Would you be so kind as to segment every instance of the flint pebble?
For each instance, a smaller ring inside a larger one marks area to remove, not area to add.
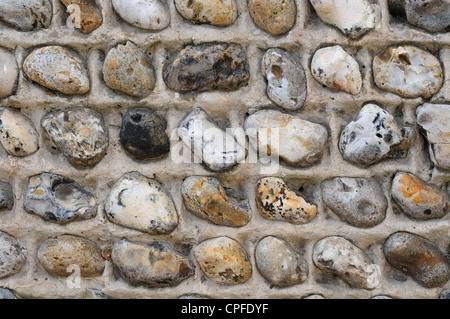
[[[10,183],[5,181],[0,181],[0,210],[6,210],[4,209],[10,210],[13,208],[14,202],[14,194],[13,189]]]
[[[276,48],[270,49],[264,55],[262,63],[263,74],[267,81],[267,92],[268,96],[273,102],[287,110],[297,110],[303,107],[307,93],[307,82],[304,70],[298,59],[288,52],[281,49]]]
[[[446,104],[429,104],[427,103],[417,108],[416,112],[417,118],[417,122],[428,142],[429,146],[429,152],[431,159],[436,166],[442,169],[450,170],[450,127],[449,123],[450,117],[450,105]]]
[[[0,20],[13,27],[21,31],[34,31],[48,28],[51,24],[53,12],[52,4],[52,0],[2,0],[0,3]]]
[[[323,199],[326,205],[336,214],[351,225],[356,227],[365,228],[373,227],[379,224],[385,219],[388,203],[380,184],[375,179],[359,178],[340,177],[324,181],[321,185]]]
[[[266,177],[258,180],[256,187],[256,200],[258,209],[262,217],[271,220],[275,220],[287,222],[294,224],[304,224],[313,220],[317,214],[317,206],[308,202],[303,196],[303,195],[288,186],[282,178],[274,177]]]
[[[169,8],[165,0],[112,0],[112,4],[114,9],[121,18],[131,25],[144,29],[152,31],[160,31],[168,27],[171,21]]]
[[[313,248],[313,262],[321,270],[338,276],[352,286],[356,288],[370,290],[376,288],[379,284],[381,279],[381,275],[367,254],[361,249],[343,237],[335,236],[330,236],[318,241]]]
[[[245,226],[251,220],[251,209],[248,199],[242,194],[232,189],[224,187],[218,179],[212,177],[192,176],[185,179],[182,186],[181,191],[186,209],[196,216],[218,225],[237,227]]]
[[[0,107],[0,142],[8,154],[18,157],[25,157],[34,154],[39,148],[39,135],[32,121],[19,110],[7,107]]]
[[[59,92],[67,95],[80,94],[86,94],[89,90],[90,84],[86,69],[81,59],[67,49],[60,46],[48,46],[36,49],[30,54],[26,58],[23,65],[23,70],[29,79],[51,90]]]
[[[245,120],[244,127],[246,132],[249,137],[250,143],[254,149],[268,156],[278,157],[293,166],[305,167],[315,164],[321,160],[328,138],[328,131],[324,126],[304,120],[296,116],[284,113],[274,110],[261,110],[251,115]]]
[[[245,250],[237,241],[228,237],[218,237],[216,238],[208,239],[195,246],[193,250],[193,254],[205,276],[214,281],[226,285],[235,285],[242,284],[249,280],[252,274],[252,269],[247,252]]]
[[[339,142],[339,150],[345,159],[355,164],[365,166],[371,165],[387,158],[395,158],[404,157],[407,155],[414,133],[413,128],[408,127],[400,128],[392,115],[380,107],[374,104],[367,104],[362,109],[359,114],[357,119],[346,126],[341,134]]]
[[[398,232],[393,234],[387,239],[383,245],[383,252],[389,264],[394,268],[411,277],[421,285],[427,288],[431,288],[442,287],[450,278],[450,264],[444,255],[434,243],[427,239],[411,233],[403,232]]]
[[[272,236],[267,236],[258,242],[255,251],[255,260],[258,270],[260,271],[264,278],[274,285],[281,287],[286,287],[301,283],[307,280],[308,273],[308,265],[304,258],[295,251],[289,243],[282,239]]]
[[[26,262],[28,253],[26,248],[14,237],[6,233],[0,231],[0,279],[8,277],[16,274],[20,272],[23,268]]]
[[[81,277],[96,277],[101,276],[105,268],[105,262],[101,254],[101,249],[95,242],[81,237],[70,235],[63,235],[46,239],[41,245],[38,250],[38,259],[40,263],[46,271],[55,276],[68,277],[78,270]]]
[[[2,84],[0,87],[0,99],[5,98],[11,96],[15,92],[19,76],[19,71],[17,63],[14,54],[7,50],[0,47],[0,77]]]
[[[125,281],[134,286],[143,286],[153,288],[159,287],[176,286],[185,280],[194,275],[194,266],[190,260],[174,252],[168,243],[164,242],[140,243],[131,242],[125,239],[123,239],[114,244],[112,251],[111,260],[121,276]]]
[[[179,52],[173,55],[163,70],[163,77],[164,81],[169,88],[177,92],[186,93],[191,91],[195,91],[199,92],[216,90],[227,91],[233,91],[238,89],[247,85],[250,77],[247,55],[242,46],[231,43],[217,43],[213,44],[189,45]]]
[[[419,178],[409,173],[400,172],[396,174],[392,183],[392,190],[391,188],[392,197],[406,215],[417,220],[426,220],[442,218],[450,211],[450,194],[434,185],[425,182]]]
[[[144,97],[153,91],[156,82],[154,70],[145,51],[133,43],[129,41],[125,44],[120,44],[109,51],[105,59],[103,70],[103,75],[106,85],[112,89],[122,92],[135,97]]]
[[[281,35],[286,33],[292,29],[296,21],[297,12],[297,8],[294,0],[286,0],[282,1],[278,0],[248,0],[248,9],[253,20],[260,28],[272,35]]]
[[[58,150],[62,152],[72,165],[86,168],[94,166],[102,160],[106,154],[109,146],[109,136],[108,129],[102,115],[98,112],[89,108],[80,107],[78,108],[68,108],[51,112],[45,115],[41,121],[41,125],[47,135],[56,146]]]
[[[200,162],[207,166],[211,171],[224,171],[232,168],[232,167],[245,160],[246,156],[246,149],[238,143],[234,137],[214,123],[205,112],[200,108],[195,108],[192,112],[187,115],[181,122],[178,127],[178,135],[184,143],[194,153],[196,163]]]
[[[238,16],[237,4],[235,0],[194,0],[190,1],[180,0],[175,0],[175,5],[178,12],[186,19],[196,23],[204,23],[222,27],[228,26],[234,23]]]
[[[79,185],[73,180],[57,174],[49,173],[41,173],[41,174],[30,177],[28,183],[24,204],[25,210],[29,213],[34,214],[49,222],[60,224],[65,224],[74,221],[86,220],[94,218],[97,214],[97,203],[94,196]]]
[[[85,34],[89,34],[99,28],[102,23],[103,18],[100,10],[97,6],[94,0],[60,0],[66,6],[67,10],[71,16],[72,21],[75,27]]]
[[[314,78],[321,84],[333,89],[337,89],[355,95],[360,92],[362,85],[362,78],[358,62],[340,46],[337,45],[320,49],[314,54],[311,64],[311,71]]]
[[[406,98],[413,98],[422,97],[426,99],[431,97],[440,90],[443,84],[443,71],[439,61],[436,57],[428,52],[413,46],[403,45],[404,46],[391,47],[376,55],[373,61],[373,72],[376,85],[380,88],[397,94]]]
[[[106,201],[105,206],[106,215],[111,222],[125,227],[134,229],[151,234],[167,234],[173,231],[178,224],[178,215],[174,203],[169,195],[158,181],[148,178],[137,172],[131,172],[122,176],[112,187]]]

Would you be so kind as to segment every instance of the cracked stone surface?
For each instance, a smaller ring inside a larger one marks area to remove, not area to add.
[[[53,12],[52,2],[49,0],[3,0],[0,4],[0,20],[12,27],[22,31],[33,31],[48,28],[52,20]]]

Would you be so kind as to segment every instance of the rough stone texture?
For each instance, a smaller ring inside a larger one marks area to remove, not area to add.
[[[133,26],[152,31],[159,31],[168,27],[171,21],[169,9],[165,0],[112,0],[112,4],[114,9],[121,18]]]
[[[96,5],[95,0],[60,0],[66,6],[67,10],[71,16],[74,26],[78,29],[83,33],[88,34],[99,28],[102,23],[103,18],[100,9]]]
[[[17,299],[17,298],[13,292],[8,289],[2,288],[0,288],[0,299]]]
[[[410,98],[422,97],[428,99],[440,90],[443,84],[443,71],[439,60],[433,55],[426,51],[410,45],[405,45],[387,48],[376,56],[373,61],[373,70],[375,83],[380,88],[398,94],[403,97]]]
[[[323,239],[315,244],[313,252],[313,260],[315,265],[322,270],[336,275],[351,285],[358,288],[365,289],[374,289],[376,286],[374,284],[380,280],[380,275],[371,267],[373,263],[364,251],[343,237],[336,236],[332,236]]]
[[[5,98],[13,94],[16,88],[19,76],[19,72],[17,63],[14,54],[7,50],[0,47],[0,77],[2,85],[0,87],[0,98]]]
[[[403,232],[397,232],[389,237],[383,245],[383,250],[387,260],[391,266],[411,277],[420,284],[427,288],[440,287],[444,285],[450,278],[450,264],[443,254],[435,244],[427,239],[411,233]]]
[[[408,152],[414,132],[412,128],[408,127],[400,128],[392,115],[380,107],[374,104],[367,104],[361,110],[356,120],[348,124],[344,129],[341,134],[339,142],[339,149],[344,159],[358,165],[368,166],[377,163],[386,158],[405,157]]]
[[[120,141],[123,147],[128,154],[135,159],[140,161],[149,160],[155,160],[167,156],[170,151],[170,142],[166,132],[167,126],[166,120],[160,116],[154,111],[150,109],[140,108],[129,110],[123,117],[120,135]]]
[[[360,92],[362,85],[362,76],[360,71],[358,62],[338,45],[319,49],[314,55],[311,64],[311,71],[314,78],[320,83],[330,88],[338,89],[354,95],[358,94]]]
[[[201,108],[196,108],[186,116],[180,123],[177,131],[178,135],[184,143],[194,154],[194,156],[199,157],[197,161],[207,166],[210,170],[217,171],[224,171],[232,168],[232,167],[245,160],[246,154],[246,149],[237,142],[234,137],[224,130],[217,126]]]
[[[379,224],[385,219],[388,203],[384,195],[380,184],[375,179],[355,178],[348,178],[344,177],[327,180],[321,183],[322,194],[324,203],[336,214],[353,226],[363,228],[373,227]]]
[[[262,151],[269,156],[273,155],[278,156],[290,165],[303,167],[313,165],[320,161],[328,138],[328,134],[327,130],[324,126],[304,120],[297,116],[292,115],[274,110],[262,110],[250,115],[245,121],[244,126],[252,146],[256,150]]]
[[[112,261],[123,279],[132,285],[137,286],[157,287],[176,286],[194,274],[194,266],[191,261],[175,253],[166,242],[155,242],[147,244],[130,242],[124,239],[116,243],[112,249]]]
[[[0,231],[0,258],[1,262],[0,267],[0,278],[4,278],[9,277],[16,274],[20,272],[24,266],[26,262],[28,253],[27,249],[14,237],[4,232]]]
[[[47,239],[40,245],[38,252],[38,259],[40,263],[46,271],[55,276],[68,277],[75,271],[79,271],[80,277],[96,277],[102,275],[105,268],[105,262],[102,257],[100,247],[95,243],[84,238],[70,235],[62,235],[57,237]]]
[[[309,222],[315,218],[317,214],[317,206],[314,204],[310,204],[300,193],[289,187],[283,179],[275,177],[267,177],[259,180],[256,186],[256,200],[259,212],[266,219],[283,221],[295,224],[304,224]]]
[[[81,60],[66,49],[60,46],[48,46],[43,48],[35,49],[25,60],[23,66],[23,70],[29,79],[47,88],[67,95],[76,94],[84,94],[88,92],[90,87],[90,82],[85,69]]]
[[[103,68],[103,76],[107,86],[115,90],[137,97],[143,97],[149,94],[154,89],[156,80],[153,68],[144,50],[143,50],[128,40],[125,45],[120,44],[108,52]]]
[[[249,78],[249,68],[246,53],[240,45],[224,43],[216,44],[189,45],[172,57],[165,67],[163,73],[164,82],[171,89],[182,93],[186,93],[190,91],[207,91],[216,90],[229,91],[236,90],[247,85]]]
[[[411,174],[401,172],[396,175],[392,183],[392,189],[391,191],[393,200],[398,204],[403,212],[410,217],[419,220],[426,220],[440,218],[444,217],[450,210],[450,193],[440,189],[434,185],[430,184]]]
[[[450,170],[450,127],[449,123],[450,115],[450,105],[446,104],[432,104],[426,103],[426,104],[419,106],[416,111],[417,118],[417,122],[421,129],[429,144],[429,151],[431,159],[435,165],[442,169]]]
[[[104,158],[109,146],[109,134],[102,115],[97,111],[87,108],[68,108],[61,110],[57,110],[47,114],[42,118],[41,125],[47,135],[56,146],[59,151],[75,166],[88,167],[94,166]]]
[[[288,32],[294,25],[296,21],[297,11],[295,0],[286,0],[282,1],[278,0],[248,0],[248,9],[252,18],[256,25],[273,35],[281,35]]]
[[[450,289],[444,289],[441,293],[439,297],[439,299],[450,299]]]
[[[173,1],[167,1],[173,23],[161,32],[153,32],[128,25],[115,11],[110,0],[96,0],[104,19],[101,27],[87,35],[67,25],[68,14],[60,0],[53,0],[54,8],[53,21],[48,29],[23,33],[0,22],[0,46],[12,53],[21,68],[24,60],[31,51],[43,45],[58,44],[76,51],[85,59],[91,86],[90,91],[83,96],[55,94],[27,80],[21,71],[15,93],[9,97],[0,99],[0,106],[18,108],[35,123],[41,136],[41,149],[32,156],[21,158],[10,156],[0,147],[0,180],[9,181],[14,189],[14,208],[0,213],[1,230],[17,238],[28,250],[30,255],[23,269],[15,275],[0,279],[0,286],[9,289],[22,298],[43,299],[79,299],[86,288],[95,288],[114,298],[139,299],[170,299],[189,294],[205,295],[213,299],[269,298],[298,300],[315,294],[327,299],[368,299],[382,295],[397,299],[437,299],[450,283],[438,288],[425,288],[389,265],[382,251],[383,242],[395,231],[411,231],[432,241],[448,256],[449,248],[448,225],[450,214],[438,219],[423,221],[410,219],[396,208],[390,195],[390,187],[395,174],[401,171],[409,172],[449,192],[450,172],[435,166],[428,153],[427,141],[420,135],[413,141],[406,157],[389,159],[368,167],[359,167],[343,159],[338,147],[339,136],[345,126],[356,118],[359,111],[366,103],[376,103],[392,115],[400,126],[412,126],[418,131],[416,109],[424,103],[449,104],[449,81],[445,82],[439,92],[426,101],[421,98],[408,99],[377,88],[373,81],[372,62],[376,54],[389,47],[404,44],[420,45],[438,58],[447,79],[450,74],[449,32],[433,34],[410,25],[404,20],[391,18],[385,1],[377,1],[382,11],[382,19],[378,27],[356,40],[350,40],[337,28],[321,22],[307,1],[295,1],[298,6],[296,23],[289,33],[275,37],[260,29],[251,18],[245,1],[237,1],[239,16],[235,23],[225,28],[190,23],[177,12]],[[262,73],[261,62],[265,52],[271,48],[282,48],[298,58],[304,68],[308,83],[307,98],[303,107],[292,114],[303,119],[327,126],[329,139],[321,161],[315,165],[301,168],[282,165],[267,173],[264,162],[238,164],[230,171],[215,173],[196,163],[179,163],[171,159],[178,141],[167,158],[146,163],[135,161],[125,152],[119,140],[122,117],[131,108],[150,108],[167,120],[167,132],[170,137],[185,116],[196,107],[202,107],[221,128],[242,128],[246,115],[273,105],[266,92],[267,84]],[[269,235],[284,239],[303,255],[309,266],[308,280],[298,285],[280,288],[272,286],[255,268],[251,279],[240,285],[226,287],[206,278],[192,255],[191,247],[206,239],[224,235],[238,240],[247,251],[252,266],[256,268],[254,251],[259,240]],[[251,74],[247,86],[232,92],[192,92],[181,94],[168,88],[163,81],[162,66],[173,53],[190,44],[198,45],[216,41],[240,44],[246,51]],[[110,188],[118,178],[129,171],[137,171],[162,183],[173,199],[181,218],[177,227],[170,235],[151,235],[114,224],[108,220],[103,209]],[[110,135],[110,145],[107,156],[94,167],[82,170],[74,167],[57,151],[46,145],[39,122],[51,110],[82,106],[97,110],[104,116]],[[111,262],[111,246],[123,238],[136,242],[158,240],[167,241],[183,255],[190,256],[195,269],[194,275],[180,285],[153,289],[133,286],[119,278]],[[64,226],[47,222],[25,212],[23,208],[28,178],[43,172],[57,173],[78,181],[96,196],[100,211],[96,218]],[[374,228],[361,229],[350,225],[328,210],[323,200],[320,188],[321,181],[336,177],[373,178],[381,183],[389,204],[385,220]],[[208,176],[218,178],[225,186],[241,191],[248,198],[254,216],[245,227],[221,227],[199,219],[186,211],[180,191],[183,180],[190,176]],[[67,288],[67,278],[53,277],[43,269],[35,256],[39,246],[46,238],[68,233],[93,240],[103,249],[106,267],[102,276],[81,280],[81,288]],[[374,263],[380,267],[381,285],[373,290],[355,288],[315,267],[312,259],[313,247],[318,240],[331,235],[342,236],[364,250]],[[156,78],[155,90],[142,99],[119,93],[107,87],[102,77],[104,59],[109,49],[130,41],[151,54]],[[318,206],[317,217],[309,223],[299,225],[265,219],[259,215],[254,193],[257,181],[266,176],[280,176]],[[311,58],[318,49],[339,44],[359,62],[364,86],[358,96],[334,91],[317,83],[310,71]]]
[[[179,0],[174,1],[177,11],[186,19],[198,23],[204,23],[222,27],[228,26],[232,24],[236,21],[238,14],[236,2],[235,0],[193,0],[191,1]]]
[[[17,109],[0,107],[0,142],[8,154],[18,157],[23,157],[30,156],[39,150],[39,135],[34,125],[31,120]]]
[[[13,208],[14,204],[14,193],[12,187],[12,185],[8,182],[4,181],[0,181],[0,210],[6,210],[4,209],[10,210]]]
[[[74,221],[92,219],[97,215],[97,203],[94,196],[79,185],[73,180],[60,175],[49,173],[41,173],[41,174],[33,176],[28,179],[28,184],[24,203],[24,207],[27,212],[38,216],[49,222],[60,224],[65,224]]]
[[[258,243],[255,250],[255,260],[258,269],[261,273],[268,281],[277,286],[285,287],[301,283],[307,279],[308,273],[308,265],[304,258],[297,253],[295,251],[289,243],[279,238],[271,236],[267,236]]]
[[[249,200],[242,194],[232,189],[224,187],[220,181],[212,177],[192,176],[184,180],[181,191],[186,209],[190,212],[198,217],[205,219],[215,224],[225,226],[240,227],[244,226],[250,221],[252,214]]]
[[[3,0],[0,4],[0,20],[17,29],[23,31],[33,31],[48,28],[52,20],[53,9],[52,8],[52,0]]]
[[[380,18],[380,10],[377,4],[372,3],[370,0],[354,0],[350,1],[346,0],[310,0],[311,3],[320,19],[326,23],[333,25],[340,29],[344,34],[353,39],[357,39],[374,28],[375,28]]]
[[[249,280],[252,274],[252,269],[247,252],[245,250],[237,241],[228,237],[216,237],[218,238],[209,239],[202,242],[200,244],[193,248],[193,253],[203,273],[210,279],[225,285],[235,285],[242,284]]]
[[[158,181],[149,179],[138,172],[130,172],[121,177],[112,187],[105,204],[105,209],[108,219],[112,222],[122,226],[135,229],[152,234],[166,234],[172,232],[176,227],[178,223],[178,215],[172,199],[164,190]]]
[[[111,296],[107,295],[100,291],[95,289],[89,289],[91,288],[87,289],[83,292],[82,299],[102,299],[104,300],[109,299],[113,299]]]
[[[273,102],[287,110],[297,110],[302,108],[306,99],[307,89],[307,82],[304,70],[298,59],[286,51],[278,48],[269,49],[265,54],[262,61],[262,72],[268,83],[267,86],[267,92],[268,96]]]

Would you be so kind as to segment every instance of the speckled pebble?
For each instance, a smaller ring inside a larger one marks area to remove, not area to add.
[[[194,0],[190,1],[182,0],[175,0],[175,5],[177,10],[185,19],[199,23],[204,23],[222,27],[228,26],[234,23],[238,16],[237,5],[235,0]]]
[[[363,250],[356,246],[348,240],[342,237],[336,236],[330,236],[318,241],[313,248],[313,262],[318,268],[324,271],[338,276],[352,286],[356,288],[370,290],[376,288],[381,281],[380,274],[369,257]]]
[[[60,224],[65,224],[70,222],[91,219],[97,215],[97,203],[95,197],[73,180],[60,175],[49,173],[41,173],[41,174],[30,177],[28,181],[24,204],[25,211],[38,216],[49,222]]]
[[[277,220],[297,224],[304,224],[313,220],[316,216],[318,211],[316,205],[308,202],[300,192],[298,192],[287,185],[285,181],[281,178],[275,177],[266,177],[258,180],[256,187],[256,200],[258,209],[263,218],[273,220]]]
[[[30,156],[39,150],[39,135],[32,121],[18,109],[6,107],[0,107],[0,142],[8,154],[18,157],[23,157]]]
[[[303,107],[307,93],[307,81],[304,70],[297,57],[282,49],[272,48],[267,51],[264,56],[262,62],[262,72],[268,83],[267,86],[267,92],[268,96],[273,102],[287,110],[297,110]]]
[[[249,280],[252,274],[252,268],[249,260],[249,256],[243,247],[235,240],[228,237],[218,237],[216,238],[208,239],[195,246],[193,250],[193,254],[205,276],[212,280],[225,285],[235,285],[242,284]]]
[[[311,3],[320,19],[325,23],[333,25],[338,28],[347,36],[353,39],[357,39],[371,30],[375,28],[380,19],[380,9],[378,5],[369,0],[356,0],[346,1],[324,0],[310,0]]]
[[[120,133],[120,142],[127,153],[132,157],[137,160],[143,161],[160,159],[167,156],[170,151],[170,141],[166,132],[167,126],[166,120],[151,109],[141,108],[129,109],[123,117]]]
[[[450,211],[450,194],[434,185],[427,183],[419,178],[409,173],[400,172],[396,174],[392,183],[392,190],[391,188],[392,197],[406,215],[417,220],[426,220],[442,218]]]
[[[10,299],[18,299],[16,295],[10,290],[5,288],[0,288],[0,300],[3,299],[5,300]]]
[[[443,290],[442,291],[439,296],[439,299],[445,299],[450,300],[450,289],[448,288]]]
[[[322,194],[324,203],[336,214],[351,225],[356,227],[365,228],[373,227],[379,224],[385,219],[388,203],[380,184],[375,179],[359,178],[340,177],[335,179],[326,180],[321,183]]]
[[[120,44],[110,50],[105,59],[103,67],[103,77],[107,86],[113,89],[135,97],[143,97],[151,93],[154,89],[156,80],[153,67],[150,62],[149,57],[145,51],[130,41],[125,44]]]
[[[14,194],[12,186],[9,182],[4,181],[0,181],[0,210],[6,210],[4,209],[10,210],[13,208],[14,204]]]
[[[102,257],[100,247],[94,242],[85,238],[71,235],[63,235],[46,239],[39,247],[37,255],[40,263],[46,271],[55,276],[68,277],[78,270],[81,277],[96,277],[101,276],[105,268],[105,262]]]
[[[216,43],[212,44],[189,45],[176,54],[174,54],[165,66],[163,70],[163,77],[164,81],[169,88],[177,92],[186,93],[190,91],[210,91],[214,90],[229,91],[233,91],[248,85],[250,75],[249,66],[246,53],[241,45],[230,43]]]
[[[276,156],[293,166],[306,167],[317,163],[321,160],[328,138],[328,130],[322,125],[310,122],[302,119],[296,115],[292,115],[275,110],[261,110],[252,114],[245,120],[244,127],[253,148],[270,156]]]
[[[376,55],[373,61],[373,72],[376,85],[380,88],[397,94],[406,98],[413,98],[422,97],[426,99],[431,97],[440,90],[443,84],[443,71],[439,61],[435,56],[428,52],[413,46],[403,45],[404,46],[391,47]]]
[[[15,92],[19,77],[19,71],[17,62],[15,57],[13,53],[3,48],[0,48],[0,77],[2,84],[0,87],[0,99],[8,97],[15,93]]]
[[[196,108],[184,118],[178,126],[177,132],[186,147],[194,152],[196,158],[195,163],[202,163],[208,168],[213,171],[225,171],[244,161],[246,157],[246,149],[238,143],[233,136],[218,126],[206,113],[202,108]]]
[[[83,61],[68,50],[60,46],[48,46],[36,49],[30,54],[26,58],[23,64],[23,71],[29,79],[47,88],[67,95],[80,94],[84,94],[88,92],[90,87],[90,83],[87,72]]]
[[[144,286],[152,288],[158,287],[177,286],[183,281],[194,275],[194,266],[191,261],[184,257],[175,253],[167,242],[153,242],[148,244],[131,242],[123,238],[113,246],[112,255],[112,261],[115,267],[118,269],[121,276],[125,281],[134,286]]]
[[[98,112],[89,108],[80,107],[78,108],[67,108],[50,112],[43,117],[41,121],[41,125],[47,135],[56,146],[59,151],[67,158],[72,165],[79,166],[84,168],[93,166],[100,162],[105,156],[109,146],[109,132],[102,115]]]
[[[155,31],[160,31],[168,27],[171,21],[170,12],[166,0],[112,0],[112,6],[119,16],[128,23],[132,25],[146,30]]]
[[[251,220],[251,208],[248,200],[245,195],[229,188],[224,187],[218,179],[212,177],[192,176],[185,179],[182,186],[181,191],[186,209],[193,214],[212,223],[219,225],[237,227],[245,226]]]
[[[444,255],[434,243],[425,238],[411,233],[403,232],[398,232],[391,235],[385,242],[383,246],[384,253],[389,264],[396,269],[411,277],[421,285],[428,288],[442,287],[450,278],[450,265]]]
[[[374,104],[367,104],[362,109],[359,114],[357,119],[346,126],[341,134],[339,142],[339,149],[345,160],[347,160],[355,164],[365,166],[371,165],[379,162],[387,158],[398,158],[405,157],[408,153],[414,133],[414,129],[410,127],[406,127],[400,128],[392,115],[380,107]]]
[[[106,214],[109,220],[114,223],[125,227],[134,229],[151,234],[167,234],[172,232],[178,224],[178,215],[174,204],[171,198],[158,181],[148,178],[137,172],[130,172],[122,176],[112,187],[105,203],[105,208]]]
[[[4,278],[9,277],[18,273],[22,270],[27,260],[28,253],[26,248],[14,237],[6,233],[0,231],[0,278]]]
[[[88,34],[99,28],[102,23],[102,14],[100,10],[97,6],[95,0],[60,0],[66,6],[67,10],[71,16],[74,26],[78,29],[83,33]]]
[[[281,35],[286,33],[292,29],[296,21],[297,11],[295,0],[248,0],[248,9],[253,20],[260,28],[273,35]]]
[[[308,265],[305,259],[295,251],[291,245],[284,240],[273,236],[267,236],[258,242],[255,251],[255,258],[256,266],[263,276],[266,279],[272,284],[281,287],[286,287],[305,282],[308,276]]]
[[[21,31],[33,31],[48,28],[51,24],[53,12],[52,4],[52,0],[2,0],[0,3],[0,20],[13,27]]]
[[[362,85],[362,76],[360,71],[358,62],[340,46],[336,45],[320,49],[314,54],[311,64],[311,72],[314,78],[320,83],[330,88],[337,89],[355,95],[361,91]]]
[[[450,117],[450,104],[431,104],[427,103],[420,106],[416,109],[417,121],[429,145],[429,151],[430,157],[434,164],[441,169],[450,170],[450,127],[449,123]]]

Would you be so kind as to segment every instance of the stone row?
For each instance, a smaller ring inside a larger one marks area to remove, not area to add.
[[[331,0],[309,0],[319,18],[326,24],[334,26],[351,39],[357,39],[374,28],[381,19],[381,10],[379,5],[368,0],[357,0],[337,4]],[[410,25],[420,28],[429,32],[442,32],[447,30],[450,24],[448,17],[450,13],[450,5],[444,0],[432,0],[425,3],[415,1],[389,0],[389,9],[393,15],[406,18]],[[171,24],[171,16],[168,4],[165,0],[112,0],[112,6],[117,15],[127,23],[138,28],[155,32],[163,30]],[[52,0],[5,0],[0,5],[0,20],[21,31],[31,31],[49,28],[53,15]],[[290,31],[295,25],[298,11],[296,1],[292,0],[281,1],[277,0],[248,0],[247,5],[248,11],[254,23],[261,29],[274,36],[283,35]],[[237,4],[235,0],[226,1],[212,0],[194,0],[190,1],[174,0],[177,12],[185,19],[194,23],[225,27],[232,25],[237,19],[239,15]],[[100,27],[103,21],[102,12],[94,0],[61,0],[70,15],[74,27],[85,34],[91,33]]]
[[[176,287],[184,281],[194,276],[198,266],[202,274],[210,280],[221,285],[230,286],[245,284],[252,276],[254,272],[251,261],[251,254],[236,240],[225,236],[210,238],[202,241],[194,246],[187,252],[181,253],[168,241],[137,242],[122,239],[102,249],[96,242],[79,236],[65,234],[45,239],[40,245],[37,251],[37,261],[42,268],[54,277],[67,278],[76,270],[81,278],[93,278],[103,276],[107,261],[111,263],[122,279],[128,284],[135,287],[154,288]],[[336,276],[351,287],[357,289],[372,290],[382,286],[383,276],[381,267],[374,263],[365,251],[344,237],[338,236],[327,236],[315,242],[310,257],[300,253],[288,242],[282,238],[268,235],[261,238],[255,246],[253,254],[256,268],[267,284],[280,288],[300,285],[306,282],[311,274],[307,259],[311,259],[313,264],[319,271]],[[381,248],[387,263],[394,269],[407,276],[426,289],[443,287],[450,280],[450,263],[446,256],[435,243],[421,236],[408,232],[395,232],[386,238]],[[0,255],[3,262],[0,268],[0,278],[6,278],[21,272],[27,260],[28,250],[15,238],[4,232],[0,232]],[[6,293],[6,298],[12,297]]]
[[[214,91],[235,91],[249,84],[250,70],[246,52],[241,45],[230,43],[214,43],[212,44],[189,45],[177,53],[172,55],[163,68],[163,80],[169,89],[180,93]],[[372,65],[374,81],[377,87],[405,98],[430,98],[440,90],[444,82],[443,70],[439,60],[431,53],[410,45],[401,45],[387,48],[374,57]],[[49,90],[66,95],[84,95],[90,91],[90,82],[87,69],[83,60],[75,51],[56,45],[34,49],[25,59],[22,68],[27,79]],[[145,50],[129,41],[124,44],[119,44],[107,53],[102,70],[103,80],[107,87],[121,94],[133,97],[142,98],[148,96],[155,89],[156,75],[149,56]],[[267,51],[262,60],[262,72],[267,82],[267,95],[277,105],[286,110],[292,111],[301,109],[305,103],[307,91],[307,81],[304,69],[299,61],[298,57],[283,49],[273,48]],[[311,74],[318,83],[333,90],[340,90],[353,95],[359,94],[363,85],[360,64],[338,44],[317,50],[311,60]],[[0,98],[8,97],[15,93],[19,75],[19,68],[13,54],[4,49],[0,49],[0,58],[4,83],[0,91]]]
[[[201,108],[195,108],[180,121],[175,131],[168,135],[166,119],[150,108],[131,108],[123,115],[119,138],[121,146],[133,160],[142,163],[159,160],[168,157],[170,152],[172,160],[189,163],[202,163],[209,171],[220,172],[229,170],[241,163],[256,163],[268,160],[295,168],[304,168],[320,163],[329,140],[329,131],[324,125],[304,120],[300,117],[272,109],[264,109],[248,115],[244,122],[241,134],[222,128]],[[406,157],[416,135],[415,128],[408,126],[402,127],[394,117],[378,105],[370,103],[364,106],[355,120],[347,124],[341,132],[337,145],[344,160],[356,166],[365,168],[389,158],[399,158]],[[100,162],[106,155],[109,147],[109,130],[101,113],[86,107],[69,107],[51,111],[43,116],[40,123],[46,137],[55,148],[61,152],[71,165],[78,169],[91,168]],[[450,105],[425,103],[416,109],[417,123],[421,132],[428,144],[430,159],[437,168],[450,171],[450,150],[449,127],[446,119],[450,116]],[[40,134],[31,120],[18,109],[7,107],[0,107],[0,142],[9,155],[17,157],[27,157],[39,151]],[[192,162],[191,153],[196,157]],[[246,145],[247,136],[250,144]]]
[[[150,234],[170,234],[178,226],[179,216],[171,197],[160,182],[153,178],[148,178],[138,172],[128,172],[117,180],[111,188],[104,204],[105,213],[109,220],[116,224]],[[29,178],[24,205],[25,211],[38,216],[52,223],[65,224],[74,221],[96,218],[98,207],[96,196],[71,179],[54,173],[42,173]],[[354,227],[361,228],[372,228],[383,222],[386,216],[388,201],[379,182],[375,178],[347,177],[336,177],[322,181],[320,185],[323,203],[343,221]],[[186,211],[212,224],[231,227],[242,227],[248,224],[252,217],[252,210],[248,198],[242,193],[225,185],[218,178],[203,176],[189,176],[183,180],[180,191]],[[315,219],[318,213],[318,207],[315,200],[292,187],[282,177],[263,177],[258,180],[254,188],[257,210],[263,218],[298,225],[309,223]],[[450,210],[450,194],[432,183],[426,182],[413,174],[404,172],[395,173],[390,190],[390,195],[396,208],[412,220],[417,221],[435,220],[444,218]],[[14,203],[14,195],[11,185],[3,180],[0,185],[0,202],[2,210],[12,210]]]

